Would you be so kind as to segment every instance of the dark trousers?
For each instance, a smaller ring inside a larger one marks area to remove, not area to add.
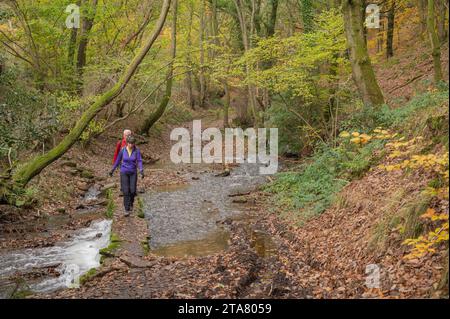
[[[137,172],[129,173],[123,173],[121,172],[120,174],[121,188],[123,192],[124,203],[124,207],[126,211],[130,211],[134,203],[134,199],[136,195],[137,177]]]

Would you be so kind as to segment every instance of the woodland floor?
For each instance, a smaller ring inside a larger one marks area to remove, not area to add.
[[[442,259],[448,257],[437,254],[423,261],[402,259],[405,249],[395,232],[388,233],[383,247],[375,249],[371,246],[373,230],[384,219],[387,207],[400,207],[417,196],[425,181],[414,175],[405,177],[400,174],[373,169],[360,179],[349,184],[339,195],[339,200],[321,215],[299,226],[284,218],[272,207],[270,195],[258,190],[247,195],[242,206],[248,216],[245,220],[229,219],[223,221],[230,230],[228,249],[208,256],[182,258],[158,256],[145,251],[141,243],[147,240],[148,228],[146,220],[135,216],[123,217],[117,185],[117,173],[113,178],[106,177],[111,161],[110,156],[123,128],[119,127],[112,132],[102,135],[86,147],[77,146],[49,168],[33,183],[41,190],[42,210],[31,209],[20,218],[14,209],[3,207],[8,213],[1,223],[0,253],[18,248],[48,246],[68,237],[73,230],[85,226],[103,214],[105,207],[99,208],[99,212],[75,217],[80,198],[92,183],[116,184],[113,189],[116,207],[113,219],[113,232],[119,235],[122,244],[105,262],[94,276],[78,289],[68,289],[45,295],[31,295],[30,298],[415,298],[441,297],[449,292],[436,290],[442,271]],[[139,146],[145,156],[146,179],[139,181],[139,187],[146,191],[158,186],[190,183],[183,176],[187,173],[170,166],[157,166],[167,159],[170,147],[167,128],[160,137],[152,137]],[[411,67],[411,73],[395,74],[396,70],[406,70],[402,62],[387,74],[385,68],[377,71],[385,79],[379,81],[392,100],[399,97],[410,99],[410,93],[416,89],[415,81],[403,86],[417,70]],[[368,264],[380,265],[382,288],[374,290],[365,287],[365,269]],[[249,223],[252,229],[268,235],[276,248],[267,253],[261,253],[255,243],[254,232],[249,231]],[[68,216],[69,222],[63,222],[61,227],[50,228],[38,221],[48,216]],[[210,127],[215,125],[214,119],[200,112],[195,117],[205,119]],[[431,64],[429,60],[418,63],[428,76]],[[61,189],[50,186],[65,181],[67,186]],[[222,167],[209,167],[204,169],[222,171]],[[81,169],[74,171],[74,165]]]

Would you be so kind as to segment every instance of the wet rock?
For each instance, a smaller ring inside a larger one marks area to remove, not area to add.
[[[14,293],[17,289],[17,284],[13,282],[4,281],[0,281],[0,299],[7,299],[11,298]]]
[[[105,199],[88,199],[80,206],[84,206],[82,207],[85,208],[96,206],[106,206],[107,204],[107,200]]]
[[[229,225],[231,225],[233,223],[233,219],[229,217],[227,218],[226,219],[217,221],[218,224]]]
[[[119,259],[129,267],[132,268],[151,268],[157,264],[156,262],[151,262],[140,258],[135,256],[121,256]]]
[[[231,172],[230,174],[230,170],[227,169],[222,172],[215,175],[213,176],[218,177],[225,177],[230,176]]]
[[[89,185],[88,183],[84,182],[80,182],[78,183],[77,184],[77,188],[82,191],[88,191],[90,186]]]
[[[235,191],[228,195],[230,197],[236,197],[248,195],[250,194],[250,191],[246,191],[238,190],[236,191]]]

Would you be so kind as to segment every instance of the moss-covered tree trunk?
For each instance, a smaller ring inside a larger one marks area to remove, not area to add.
[[[172,91],[173,83],[173,68],[174,62],[176,55],[176,40],[177,30],[176,26],[177,22],[177,0],[173,0],[173,16],[171,40],[171,58],[172,60],[168,67],[168,72],[167,76],[165,92],[163,97],[157,109],[145,120],[143,125],[141,129],[141,134],[147,134],[152,126],[159,120],[164,113],[170,100]]]
[[[380,105],[384,103],[384,98],[381,90],[378,84],[370,59],[367,48],[366,42],[364,38],[363,15],[363,0],[343,0],[342,8],[343,8],[347,41],[350,52],[350,59],[352,67],[353,78],[358,89],[364,104],[375,106]]]
[[[71,31],[71,33],[68,46],[68,63],[71,67],[74,64],[75,52],[76,45],[78,33],[78,29],[74,27],[73,27]],[[78,0],[76,4],[79,6],[81,5],[81,0]]]
[[[92,0],[92,2],[88,1],[85,2],[86,6],[84,9],[84,16],[82,20],[82,23],[77,55],[77,71],[80,77],[82,76],[84,68],[86,64],[86,56],[89,39],[90,32],[93,26],[97,8],[98,0]]]
[[[428,0],[427,27],[431,45],[431,54],[433,59],[434,69],[434,80],[435,84],[439,83],[443,79],[441,63],[441,58],[440,43],[438,35],[436,30],[435,13],[435,0]]]
[[[75,125],[59,144],[48,152],[38,156],[20,166],[14,173],[11,178],[14,184],[22,187],[26,185],[30,180],[41,172],[45,168],[60,157],[69,150],[71,146],[75,143],[94,117],[106,106],[123,91],[159,35],[163,27],[170,6],[171,0],[164,0],[160,16],[156,24],[152,33],[142,46],[139,51],[129,65],[124,71],[117,83],[110,89],[95,100],[82,115]],[[2,197],[6,194],[0,194]]]

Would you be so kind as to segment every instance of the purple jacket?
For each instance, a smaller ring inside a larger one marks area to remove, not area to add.
[[[138,167],[141,174],[143,171],[142,157],[140,151],[137,147],[134,147],[130,156],[129,157],[127,149],[125,146],[119,153],[117,158],[112,169],[113,173],[120,163],[120,173],[132,173],[136,172]]]

